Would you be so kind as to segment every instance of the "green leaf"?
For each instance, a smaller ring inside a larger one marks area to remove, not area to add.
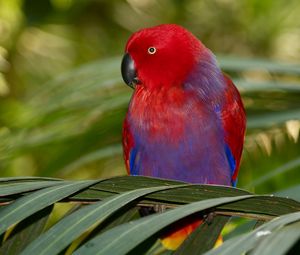
[[[61,184],[61,181],[42,181],[38,182],[29,182],[8,184],[4,184],[0,185],[1,189],[0,190],[0,197],[17,194],[19,193],[23,193],[36,190]]]
[[[102,222],[119,209],[147,194],[166,189],[177,188],[178,186],[167,186],[142,189],[127,192],[110,198],[100,202],[80,209],[63,219],[49,230],[28,246],[21,254],[24,255],[30,255],[35,253],[41,255],[49,254],[50,255],[58,253],[66,247],[74,240],[94,225]]]
[[[8,240],[5,240],[0,249],[0,254],[13,255],[19,255],[22,250],[31,242],[37,238],[43,231],[49,216],[53,208],[53,204],[39,211],[22,221],[15,227],[10,235],[9,234]]]
[[[251,129],[258,128],[269,128],[276,125],[283,123],[284,123],[289,120],[295,119],[299,119],[300,114],[300,110],[298,109],[290,109],[288,110],[283,111],[271,112],[266,114],[262,114],[259,116],[248,116],[247,119],[247,128]]]
[[[211,223],[205,222],[199,226],[196,230],[192,232],[179,248],[174,252],[174,255],[178,255],[183,254],[188,255],[201,254],[213,248],[223,229],[229,218],[225,216],[219,216],[219,215],[214,217]]]
[[[275,254],[275,250],[276,251],[276,255],[284,255],[288,253],[288,252],[295,244],[300,238],[300,221],[283,227],[277,231],[276,231],[265,237],[257,247],[251,253],[251,255],[271,255]]]
[[[300,83],[291,83],[293,82],[286,83],[279,81],[274,80],[268,81],[259,82],[255,81],[249,81],[241,79],[234,79],[234,84],[237,86],[241,93],[246,92],[246,93],[253,92],[264,92],[264,93],[268,92],[268,93],[276,91],[284,92],[299,93],[300,91]]]
[[[295,185],[297,186],[294,186],[284,190],[281,190],[275,193],[276,196],[285,197],[293,199],[299,202],[300,202],[300,185]]]
[[[113,233],[117,236],[121,235],[119,228],[124,230],[123,226],[127,225],[129,229],[137,224],[142,224],[137,228],[141,233],[142,225],[147,230],[145,236],[137,237],[138,233],[131,229],[128,237],[120,240],[120,244],[124,244],[126,238],[138,240],[132,248],[126,247],[130,251],[142,243],[152,244],[155,239],[153,235],[167,226],[197,211],[193,204],[199,203],[199,211],[204,210],[205,215],[212,206],[216,214],[216,218],[233,216],[248,217],[265,221],[277,216],[300,210],[300,203],[290,199],[270,196],[258,196],[250,195],[247,199],[236,201],[232,203],[226,202],[222,199],[234,199],[238,196],[250,194],[246,191],[230,187],[214,185],[192,185],[176,181],[138,176],[114,177],[106,180],[85,182],[79,181],[69,182],[65,181],[31,180],[25,178],[23,181],[14,179],[0,183],[0,191],[2,186],[9,191],[7,196],[3,196],[2,199],[12,198],[9,194],[14,193],[20,197],[10,204],[0,208],[0,229],[3,233],[10,226],[23,220],[38,211],[62,199],[66,201],[75,201],[83,203],[106,198],[105,200],[79,209],[64,217],[50,229],[25,247],[26,254],[31,254],[33,250],[43,254],[56,254],[63,250],[76,240],[70,247],[68,251],[72,251],[86,238],[93,238],[80,248],[79,251],[90,244],[94,245],[97,238],[112,238],[109,233]],[[199,252],[204,252],[211,248],[223,226],[216,221],[212,221],[216,227],[204,224],[188,238],[180,249],[188,253],[195,250],[194,245],[200,248]],[[161,204],[169,208],[177,208],[172,210],[120,225],[128,220],[126,216],[124,221],[117,221],[121,212],[128,209],[132,202],[137,202],[138,199],[139,206],[148,206],[152,207]],[[155,189],[156,193],[140,194],[138,189],[147,190]],[[214,199],[225,202],[213,206],[210,199]],[[73,191],[68,190],[67,185],[73,185]],[[107,241],[100,239],[101,244],[105,246]],[[43,188],[37,192],[31,190],[39,187]],[[50,187],[42,187],[47,184],[56,186]],[[51,247],[43,253],[47,246]],[[162,215],[171,213],[168,217]],[[206,238],[197,238],[202,235]],[[144,225],[144,220],[149,221]],[[154,217],[163,217],[157,219]],[[154,226],[156,222],[160,223]],[[79,188],[80,185],[85,187]],[[133,194],[137,195],[136,199]],[[127,191],[128,195],[126,200]]]
[[[141,203],[152,203],[152,201],[170,204],[178,204],[194,202],[210,198],[245,195],[250,194],[249,192],[239,189],[229,187],[214,185],[189,185],[186,187],[170,191],[168,190],[149,195],[145,197],[145,201]],[[95,199],[111,195],[113,193],[118,193],[139,188],[163,185],[173,185],[181,182],[137,176],[127,176],[123,177],[120,177],[108,179],[90,188],[94,191],[90,197],[90,189],[82,193],[75,196],[76,199]],[[274,215],[280,215],[300,210],[300,203],[297,202],[290,199],[267,196],[262,197],[258,196],[250,199],[251,202],[245,201],[240,201],[234,204],[228,204],[220,206],[218,209],[235,211],[238,212]],[[97,189],[99,192],[97,195]]]
[[[141,203],[151,205],[159,203],[169,205],[174,207],[174,205],[183,204],[202,200],[210,198],[214,198],[228,196],[236,196],[250,194],[249,192],[239,189],[229,187],[214,185],[188,185],[185,187],[176,189],[171,191],[167,190],[146,196]],[[122,177],[117,177],[104,180],[81,192],[76,193],[76,195],[67,198],[68,201],[92,201],[106,198],[119,193],[140,188],[159,186],[182,184],[183,182],[138,176],[126,176]],[[217,209],[224,210],[240,213],[252,213],[252,215],[257,214],[272,215],[276,216],[300,210],[300,203],[286,198],[268,196],[260,197],[250,198],[251,203],[243,201],[237,202],[233,207],[231,204],[227,204],[220,207]]]
[[[26,181],[61,181],[63,180],[58,178],[42,177],[36,177],[32,176],[28,177],[27,176],[25,177],[10,177],[0,178],[0,185],[5,184],[7,182],[11,183],[16,182],[22,182],[22,183]]]
[[[86,233],[82,235],[73,242],[67,250],[66,254],[72,254],[77,247],[82,243],[92,238],[96,235],[107,230],[112,228],[116,226],[130,221],[131,220],[135,219],[140,218],[140,216],[139,211],[137,207],[134,207],[129,209],[125,207],[117,211],[111,215],[110,215],[108,219],[107,219],[99,225],[94,228],[91,232],[91,233],[86,232]]]
[[[87,154],[83,155],[79,158],[63,168],[62,170],[61,168],[61,172],[65,174],[68,174],[73,171],[89,163],[105,158],[110,157],[113,155],[117,154],[121,154],[122,150],[121,145],[118,144],[118,145],[109,146]]]
[[[227,255],[239,255],[245,252],[247,252],[254,248],[257,243],[261,241],[265,236],[270,234],[278,228],[283,226],[300,220],[300,212],[296,212],[279,217],[272,220],[264,224],[253,231],[244,235],[236,237],[224,242],[222,246],[218,248],[205,253],[205,255],[220,255],[218,254]]]
[[[249,59],[237,57],[229,56],[220,56],[219,60],[220,64],[221,67],[226,70],[232,70],[236,72],[239,72],[247,70],[263,70],[275,73],[289,74],[296,75],[300,75],[300,66],[299,64],[295,64],[281,63],[257,58]]]
[[[95,233],[97,232],[97,234],[101,232],[103,232],[107,230],[122,224],[130,221],[131,220],[137,219],[141,217],[139,212],[139,208],[137,207],[133,207],[135,208],[126,209],[128,208],[123,208],[124,210],[117,211],[108,218],[101,227],[100,231],[98,231],[96,229]]]
[[[227,240],[233,238],[237,236],[248,232],[254,229],[257,221],[255,220],[246,220],[246,223],[244,219],[241,220],[240,218],[232,218],[230,219],[231,223],[236,227],[231,231],[223,235],[223,240]]]
[[[100,181],[87,181],[69,182],[65,181],[58,185],[40,190],[33,193],[24,197],[19,198],[14,202],[0,209],[0,234],[4,233],[8,227],[22,220],[36,212],[68,196],[92,185]]]
[[[292,160],[269,172],[265,175],[262,176],[258,178],[248,185],[247,184],[246,188],[254,187],[260,185],[265,182],[278,175],[284,173],[293,169],[299,166],[300,166],[300,157],[297,158]]]
[[[121,254],[125,254],[160,230],[172,223],[182,218],[201,211],[227,203],[234,202],[240,200],[247,199],[254,196],[248,195],[244,196],[210,199],[203,201],[197,202],[174,209],[161,214],[145,217],[135,221],[124,224],[107,231],[91,240],[84,245],[75,252],[76,255],[82,254],[86,255],[93,254],[93,255],[100,254],[112,254],[116,255]]]

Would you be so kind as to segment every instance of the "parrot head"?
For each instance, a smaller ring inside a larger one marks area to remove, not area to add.
[[[205,53],[207,50],[203,44],[191,33],[182,27],[174,24],[166,24],[140,30],[132,35],[127,42],[125,50],[125,54],[122,61],[121,68],[122,76],[126,84],[134,88],[139,85],[151,89],[172,86],[180,86],[187,75],[201,56],[201,53]]]

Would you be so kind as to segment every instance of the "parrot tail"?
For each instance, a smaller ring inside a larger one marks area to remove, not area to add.
[[[162,244],[166,249],[171,250],[176,250],[191,233],[204,221],[197,219],[191,221],[191,219],[188,219],[188,221],[184,219],[184,220],[178,222],[175,227],[174,227],[163,235],[163,236],[160,240]]]
[[[180,221],[179,224],[176,224],[176,227],[164,234],[162,238],[160,240],[165,249],[172,250],[176,250],[183,242],[199,225],[203,223],[203,220],[195,219],[192,222],[190,218],[189,217],[188,221]],[[223,239],[221,235],[220,235],[217,240],[215,244],[214,248],[216,248],[223,244]]]

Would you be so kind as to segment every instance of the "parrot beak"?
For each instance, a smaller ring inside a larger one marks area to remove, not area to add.
[[[136,71],[134,62],[130,55],[127,52],[122,59],[121,68],[122,77],[124,81],[126,84],[134,89],[139,82]]]

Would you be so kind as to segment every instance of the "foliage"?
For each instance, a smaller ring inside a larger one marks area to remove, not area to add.
[[[122,194],[130,188],[131,179],[114,179],[105,181],[86,189],[92,182],[75,182],[49,178],[45,176],[68,179],[96,179],[125,174],[121,145],[121,129],[131,92],[123,83],[120,76],[120,62],[125,42],[132,32],[143,27],[164,23],[178,23],[192,31],[208,47],[215,53],[222,69],[232,76],[242,95],[247,113],[247,134],[239,178],[238,186],[262,194],[271,193],[299,200],[300,160],[299,156],[300,104],[300,92],[299,1],[249,0],[245,1],[195,0],[174,1],[132,0],[101,1],[93,0],[78,1],[66,0],[8,0],[0,3],[0,176],[44,176],[40,178],[2,180],[0,191],[2,205],[13,200],[22,201],[30,196],[45,195],[40,204],[31,203],[30,210],[21,211],[2,226],[6,232],[2,249],[16,254],[31,242],[64,215],[70,221],[74,213],[83,209],[81,204],[104,198],[110,199],[111,194],[119,193],[133,200],[122,209],[109,213],[109,217],[99,225],[84,229],[85,233],[68,247],[69,251],[76,248],[78,244],[92,238],[95,234],[138,217],[135,203],[141,203],[141,190],[128,194]],[[223,231],[225,240],[236,242],[224,247],[231,253],[231,246],[239,245],[245,250],[255,248],[255,253],[268,254],[264,244],[268,243],[271,250],[290,249],[297,240],[298,220],[291,224],[284,223],[270,235],[256,238],[247,233],[257,220],[243,220],[235,218],[228,223]],[[185,194],[179,202],[179,192],[195,192],[183,187],[163,201],[158,195],[167,191],[161,191],[148,201],[152,195],[147,195],[146,205],[161,202],[180,210],[182,203],[193,203],[199,200],[230,196],[231,192],[212,196],[207,191],[189,199]],[[207,232],[217,236],[228,216],[218,215],[212,225],[202,225],[178,252],[193,249],[193,240]],[[214,239],[203,239],[199,249],[210,249]],[[136,188],[149,188],[153,184],[137,185],[142,179],[135,179]],[[267,204],[269,198],[261,197],[269,207],[272,218],[273,203]],[[253,238],[252,246],[242,246],[248,238]],[[6,210],[18,202],[0,208],[0,213]],[[55,193],[60,184],[66,193]],[[160,248],[154,245],[148,252],[156,251]],[[284,240],[285,245],[278,246],[278,239]],[[77,197],[70,194],[77,189],[79,193]],[[288,209],[275,215],[291,213]],[[14,224],[22,217],[22,221],[15,228]],[[234,214],[229,208],[225,208],[230,215]],[[43,194],[48,190],[53,196]],[[153,186],[166,185],[159,182]],[[254,215],[263,216],[255,210]],[[275,225],[266,225],[268,230]],[[280,200],[283,204],[291,200]],[[96,189],[97,185],[102,185],[100,190]],[[251,204],[253,198],[246,200]],[[234,202],[235,207],[241,202]],[[15,248],[17,242],[22,243]],[[74,240],[69,240],[67,246]]]
[[[197,36],[214,52],[222,54],[218,56],[221,67],[233,77],[242,94],[248,117],[248,129],[238,185],[260,193],[275,192],[298,184],[299,176],[299,112],[299,64],[283,64],[282,60],[293,62],[299,60],[299,22],[298,15],[300,8],[299,1],[263,1],[258,0],[242,1],[200,1],[194,0],[157,2],[152,0],[142,1],[129,0],[105,1],[88,0],[84,1],[56,0],[11,0],[0,2],[0,164],[1,176],[11,176],[30,175],[80,179],[106,177],[125,173],[120,144],[122,123],[131,92],[121,81],[119,68],[121,56],[126,40],[132,32],[140,28],[161,23],[178,23],[189,29]],[[258,57],[277,59],[277,61],[263,60]]]
[[[159,241],[155,242],[166,228],[175,222],[186,217],[196,217],[200,218],[210,213],[215,213],[212,223],[204,222],[190,238],[185,241],[179,249],[181,254],[195,254],[195,247],[202,247],[198,254],[239,254],[250,251],[256,254],[276,252],[276,254],[285,254],[295,246],[299,239],[299,232],[296,231],[300,221],[300,203],[292,199],[270,196],[254,195],[242,190],[224,186],[202,185],[193,185],[172,181],[143,177],[118,177],[110,179],[90,181],[65,181],[60,179],[40,178],[0,178],[1,201],[0,216],[0,232],[3,236],[0,252],[7,254],[61,254],[61,252],[79,254],[125,254],[129,252],[133,254],[157,254],[158,248],[163,249]],[[251,218],[261,224],[255,229],[245,234],[241,234],[224,242],[220,248],[212,250],[216,240],[230,216]],[[51,226],[45,226],[56,202],[69,203],[74,204],[73,208]],[[138,212],[139,207],[152,207],[156,205],[164,206],[165,211],[161,213],[156,213],[140,218]],[[281,237],[287,241],[283,247],[276,242],[267,245],[262,245],[275,238]]]

